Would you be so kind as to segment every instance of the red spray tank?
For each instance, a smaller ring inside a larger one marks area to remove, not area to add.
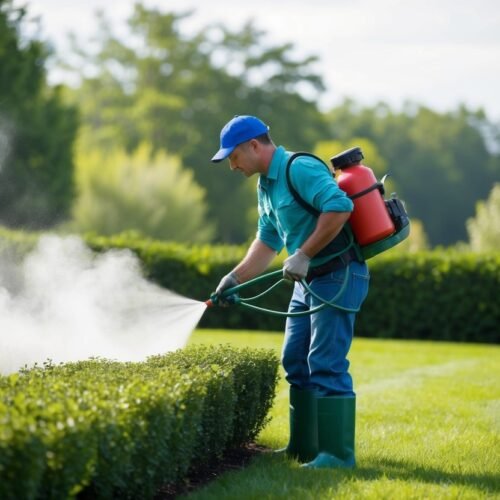
[[[369,167],[362,165],[360,161],[364,158],[360,148],[356,147],[345,151],[331,158],[331,162],[335,170],[342,170],[337,180],[339,186],[352,200],[354,204],[354,209],[349,220],[353,233],[361,247],[381,240],[394,233],[396,229],[387,210],[383,195],[383,184],[378,182],[373,172]]]

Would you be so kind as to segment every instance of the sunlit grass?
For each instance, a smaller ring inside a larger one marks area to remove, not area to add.
[[[351,350],[351,368],[357,392],[357,468],[352,471],[302,470],[297,462],[266,454],[257,458],[243,471],[225,474],[203,489],[190,495],[190,499],[292,498],[303,499],[334,498],[385,498],[392,499],[421,498],[500,498],[500,347],[494,346],[431,342],[356,339]],[[282,335],[277,333],[198,330],[192,336],[191,343],[230,343],[234,345],[281,349]],[[271,421],[259,436],[258,443],[271,448],[278,448],[286,445],[288,434],[288,388],[282,373]]]

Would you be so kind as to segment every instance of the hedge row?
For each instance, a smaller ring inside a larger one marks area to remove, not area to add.
[[[49,364],[0,378],[0,499],[73,498],[79,493],[94,498],[152,498],[159,486],[178,482],[197,465],[221,458],[224,451],[252,440],[264,425],[274,397],[279,362],[274,352],[263,350],[237,350],[228,346],[210,347],[200,346],[151,358],[142,363],[121,363],[97,359],[55,366]]]
[[[500,343],[500,300],[500,252],[481,254],[447,251],[422,252],[415,254],[406,254],[390,251],[369,261],[371,280],[369,295],[357,318],[356,335],[367,337],[426,339]],[[109,238],[90,236],[85,239],[94,250],[104,251],[110,248],[129,248],[142,260],[145,274],[152,280],[185,296],[205,301],[217,285],[221,277],[232,269],[245,253],[245,247],[225,246],[189,246],[146,240],[123,235]],[[236,306],[228,308],[214,308],[207,311],[200,322],[200,327],[283,330],[285,320],[263,314],[257,314]],[[265,297],[261,305],[275,309],[286,310],[292,287],[284,284]],[[0,243],[3,238],[11,238],[0,231]],[[258,290],[249,289],[248,295],[254,295]],[[14,243],[18,249],[20,245],[18,236]]]
[[[458,252],[449,250],[406,254],[388,252],[368,261],[371,277],[369,295],[357,317],[356,335],[363,337],[399,338],[500,343],[500,252],[484,254]],[[127,240],[125,236],[112,238],[88,238],[88,242],[95,250],[102,251],[112,247],[129,248],[141,259],[148,277],[165,287],[200,300],[208,298],[222,276],[231,270],[244,255],[245,248],[220,246],[188,247],[156,242]],[[248,311],[237,307],[209,309],[202,318],[201,327],[281,330],[285,327],[283,319]],[[292,291],[292,284],[283,284],[264,297],[261,306],[285,311]],[[244,295],[251,296],[261,290],[249,289]]]
[[[372,278],[369,295],[357,322],[357,332],[360,336],[373,337],[406,338],[472,342],[500,343],[500,253],[486,254],[443,252],[426,252],[407,256],[403,255],[382,257],[374,261],[370,268]]]

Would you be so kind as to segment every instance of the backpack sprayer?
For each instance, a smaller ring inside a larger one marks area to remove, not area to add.
[[[384,184],[387,174],[379,182],[370,168],[360,163],[364,157],[360,147],[354,147],[331,158],[331,162],[335,170],[340,172],[337,181],[339,186],[353,201],[354,209],[341,234],[344,241],[348,241],[341,250],[331,254],[332,259],[354,249],[359,261],[364,261],[393,247],[408,237],[410,232],[410,222],[402,201],[398,199],[394,192],[387,201],[383,197],[385,193]],[[347,288],[349,277],[349,267],[347,264],[342,287],[330,301],[318,296],[311,288],[306,280],[302,278],[301,283],[305,290],[322,303],[318,306],[307,311],[295,312],[285,312],[263,308],[251,303],[267,294],[286,280],[282,276],[282,269],[266,273],[244,283],[227,289],[220,294],[213,293],[206,303],[208,307],[220,304],[237,304],[250,309],[277,316],[292,317],[309,315],[327,307],[333,307],[348,312],[358,312],[360,308],[347,308],[337,304]],[[316,216],[320,214],[303,199],[291,184],[290,169],[295,158],[302,156],[314,157],[330,171],[329,167],[320,159],[309,153],[298,152],[292,155],[286,166],[286,176],[289,189],[297,202],[305,209]],[[256,296],[248,298],[240,298],[240,292],[253,285],[274,279],[280,276],[282,277],[268,288]]]

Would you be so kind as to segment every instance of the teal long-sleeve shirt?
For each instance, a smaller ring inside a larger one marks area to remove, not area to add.
[[[259,214],[257,238],[278,253],[285,247],[290,255],[305,242],[315,229],[317,222],[317,218],[304,209],[294,198],[288,187],[286,179],[286,165],[292,153],[279,146],[275,151],[270,164],[267,176],[260,174],[257,187],[258,195],[258,210]],[[325,166],[312,157],[301,156],[295,159],[290,169],[291,183],[302,199],[321,213],[328,212],[351,212],[353,208],[353,203],[339,187],[331,174]],[[312,259],[311,265],[318,265],[327,260],[328,257]]]

